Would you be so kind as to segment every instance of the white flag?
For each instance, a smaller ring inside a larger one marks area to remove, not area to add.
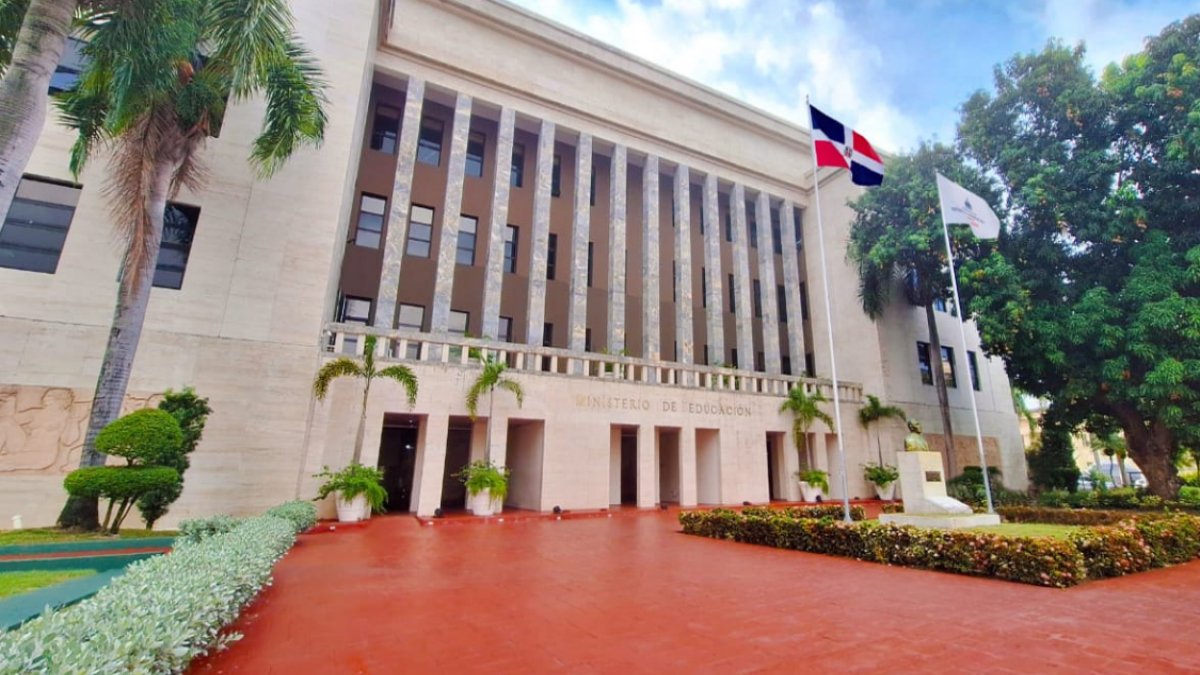
[[[936,177],[943,220],[945,224],[967,224],[978,239],[994,239],[998,237],[1000,226],[999,218],[985,200],[954,182],[937,173]]]

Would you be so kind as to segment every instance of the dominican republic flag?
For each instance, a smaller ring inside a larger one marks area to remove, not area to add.
[[[865,186],[873,186],[882,184],[884,172],[883,162],[878,154],[864,137],[810,105],[810,116],[812,127],[812,141],[814,145],[817,167],[828,167],[845,168],[851,170],[853,184]],[[847,135],[851,136],[851,143],[847,145]]]

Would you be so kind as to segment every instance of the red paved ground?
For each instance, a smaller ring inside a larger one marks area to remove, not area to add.
[[[1200,562],[1062,590],[880,565],[682,535],[672,512],[558,521],[535,521],[455,527],[421,527],[412,517],[381,517],[352,532],[304,536],[277,568],[276,580],[234,626],[246,636],[227,651],[194,666],[197,673],[506,673],[568,671],[573,673],[694,672],[1200,672]]]

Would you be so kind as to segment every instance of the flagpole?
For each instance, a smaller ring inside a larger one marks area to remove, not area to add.
[[[988,513],[993,515],[994,509],[992,493],[982,438],[982,434],[974,388],[974,383],[971,379],[969,355],[965,326],[965,316],[958,289],[953,250],[944,213],[943,214],[943,228],[952,284],[952,289],[956,308],[958,312],[957,322],[959,326],[962,341],[963,355],[967,361],[968,389],[975,428],[979,458],[984,482]]]
[[[845,522],[852,522],[849,500],[847,473],[840,406],[840,396],[834,347],[834,336],[828,276],[824,243],[823,225],[819,192],[819,184],[820,180],[815,147],[810,134],[810,148],[813,160],[814,197],[816,204],[818,235],[818,245],[822,276],[828,337],[836,432],[841,474],[842,499]],[[806,95],[806,101],[810,114],[810,130],[814,128],[811,105]]]

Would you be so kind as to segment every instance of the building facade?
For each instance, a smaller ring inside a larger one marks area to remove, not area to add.
[[[128,408],[149,405],[163,389],[194,386],[214,408],[181,497],[166,521],[221,512],[248,513],[316,490],[312,473],[349,462],[361,409],[361,381],[338,380],[324,402],[311,397],[311,378],[327,359],[362,354],[366,335],[377,335],[377,358],[410,366],[420,380],[420,395],[411,408],[394,382],[375,385],[367,404],[363,462],[384,467],[391,510],[426,514],[463,505],[463,488],[452,476],[471,459],[489,458],[512,469],[508,507],[540,510],[755,502],[799,498],[793,473],[803,465],[830,470],[833,498],[843,495],[835,431],[817,422],[798,452],[779,406],[793,385],[833,395],[818,247],[828,256],[849,496],[870,496],[860,466],[893,457],[904,431],[887,422],[868,435],[856,422],[864,391],[901,406],[933,435],[942,429],[929,369],[924,312],[898,302],[876,323],[860,312],[855,271],[844,261],[854,188],[846,172],[819,173],[826,240],[817,239],[809,133],[802,129],[515,7],[492,0],[297,0],[293,5],[301,35],[320,59],[329,83],[330,125],[322,148],[303,152],[270,182],[256,182],[245,158],[261,120],[262,103],[235,104],[204,152],[211,178],[202,193],[181,195],[171,209],[150,308],[131,382]],[[102,193],[105,162],[98,159],[75,184],[66,170],[70,133],[50,119],[0,240],[0,517],[21,514],[27,524],[51,523],[63,499],[62,476],[75,467],[115,298],[117,266]],[[989,464],[999,465],[1009,486],[1025,485],[1024,457],[1004,367],[982,355],[973,331],[963,355],[952,314],[937,315],[949,365],[957,464],[978,464],[966,386],[976,388]],[[526,392],[523,404],[499,390],[472,421],[463,402],[483,355],[503,359]]]

